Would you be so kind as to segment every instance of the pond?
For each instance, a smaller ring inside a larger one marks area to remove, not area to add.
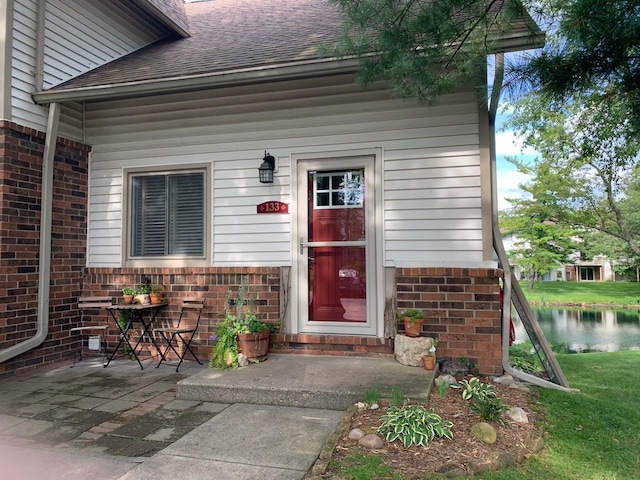
[[[634,310],[593,310],[538,307],[532,309],[546,337],[556,352],[579,353],[602,351],[640,350],[640,311]],[[514,322],[516,329],[516,343],[528,339],[523,326],[514,314]]]

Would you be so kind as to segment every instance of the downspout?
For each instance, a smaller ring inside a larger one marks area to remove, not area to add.
[[[45,340],[48,334],[49,312],[51,243],[52,234],[51,230],[52,220],[54,161],[60,111],[60,106],[57,102],[49,105],[49,111],[42,163],[42,182],[39,261],[38,270],[39,274],[38,293],[37,328],[34,336],[22,342],[0,351],[0,363],[4,362],[41,345]]]
[[[511,316],[512,274],[503,244],[499,227],[497,197],[497,176],[496,153],[495,123],[499,101],[502,89],[504,74],[504,53],[496,53],[495,58],[495,70],[489,109],[490,160],[491,168],[491,179],[493,244],[504,273],[503,284],[502,325],[502,364],[504,371],[513,377],[528,383],[548,388],[570,391],[572,389],[512,368],[509,362],[509,345]]]

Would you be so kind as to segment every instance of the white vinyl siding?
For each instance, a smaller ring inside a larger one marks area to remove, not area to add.
[[[59,0],[54,2],[46,2],[44,66],[44,89],[49,88],[141,48],[161,38],[165,33],[147,26],[143,21],[136,20],[131,11],[118,1],[106,2],[99,0]],[[30,96],[35,90],[37,1],[33,0],[14,0],[12,82],[12,121],[45,132],[47,119],[47,108],[34,104]],[[81,140],[81,134],[75,129],[67,129],[73,140]]]
[[[36,48],[36,0],[14,0],[13,25],[13,53],[11,75],[12,107],[11,112],[13,122],[42,131],[46,130],[47,115],[48,109],[33,103],[31,93],[35,90]]]
[[[473,92],[446,96],[434,107],[419,106],[413,102],[392,99],[380,88],[363,91],[339,78],[309,81],[303,89],[300,83],[292,82],[242,89],[170,95],[148,99],[87,103],[87,143],[92,145],[90,187],[89,266],[122,266],[121,228],[124,220],[121,216],[123,168],[210,163],[212,170],[211,263],[216,266],[252,266],[290,265],[292,255],[291,214],[257,214],[255,206],[266,201],[291,202],[290,157],[296,155],[380,148],[383,152],[384,192],[376,192],[383,208],[384,264],[399,266],[458,266],[483,265],[479,139],[477,95]],[[259,184],[257,171],[266,149],[277,158],[274,184]]]

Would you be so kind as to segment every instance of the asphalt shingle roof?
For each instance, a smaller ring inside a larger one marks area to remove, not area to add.
[[[140,0],[144,3],[148,3],[149,4],[163,15],[173,22],[184,31],[188,32],[189,28],[188,22],[183,0]]]
[[[147,80],[162,79],[305,61],[318,57],[317,45],[334,42],[342,28],[340,9],[323,0],[212,0],[184,5],[191,37],[160,41],[59,85],[49,90],[117,84]]]

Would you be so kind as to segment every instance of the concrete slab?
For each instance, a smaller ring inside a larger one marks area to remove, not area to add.
[[[257,480],[300,480],[304,475],[300,471],[241,464],[231,464],[223,462],[193,458],[187,458],[159,453],[120,478],[119,480],[142,480],[175,479],[187,478],[191,480]]]
[[[326,440],[336,429],[344,413],[337,411],[261,405],[235,404],[194,430],[165,449],[163,454],[213,460],[229,463],[288,469],[306,472],[314,462]]]
[[[139,464],[141,460],[128,458],[99,455],[94,455],[88,452],[80,452],[65,450],[53,450],[44,448],[40,446],[18,446],[13,443],[4,443],[0,438],[0,462],[2,466],[2,477],[8,479],[31,480],[57,480],[78,479],[82,478],[94,480],[115,480]]]
[[[432,387],[435,372],[423,368],[403,366],[391,358],[367,358],[289,355],[278,355],[270,354],[268,360],[255,365],[234,370],[207,369],[179,382],[177,386],[177,398],[222,403],[246,403],[344,410],[354,403],[362,400],[367,390],[378,389],[384,397],[389,397],[394,386],[400,387],[406,396],[415,400],[426,400]]]

